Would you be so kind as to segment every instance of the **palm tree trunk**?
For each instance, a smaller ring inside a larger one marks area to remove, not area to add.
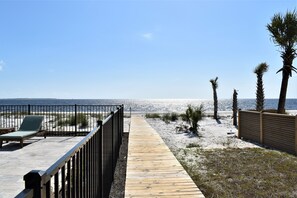
[[[292,53],[291,49],[287,49],[285,53],[282,54],[283,61],[282,80],[281,88],[280,93],[278,107],[278,113],[284,114],[285,112],[285,107],[287,91],[288,84],[289,78],[292,73],[292,64],[294,59],[294,55],[292,55]]]
[[[263,85],[262,74],[258,74],[260,75],[257,75],[257,103],[256,110],[258,111],[262,111],[264,108],[264,90]]]
[[[287,72],[283,71],[283,75],[281,87],[279,99],[278,106],[278,111],[276,112],[283,114],[285,113],[285,108],[286,98],[288,83],[289,78],[289,74]]]
[[[233,99],[233,103],[232,107],[233,113],[233,125],[236,126],[237,126],[237,114],[238,108],[237,95],[238,95],[236,90],[234,88]]]
[[[214,119],[218,119],[217,113],[218,109],[218,101],[216,89],[214,87],[213,91],[214,105]]]

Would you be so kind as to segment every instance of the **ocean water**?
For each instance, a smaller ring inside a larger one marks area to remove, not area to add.
[[[189,104],[196,106],[203,104],[205,111],[213,111],[213,100],[187,99],[136,99],[138,100],[131,99],[0,99],[0,105],[60,105],[75,105],[73,104],[82,105],[107,105],[124,104],[125,112],[130,110],[135,113],[144,113],[157,112],[161,113],[166,112],[184,112]],[[255,99],[238,99],[238,107],[243,110],[248,109],[255,109]],[[220,111],[232,111],[232,99],[225,99],[223,100],[219,100],[218,109]],[[265,99],[265,109],[277,109],[278,99]],[[287,99],[286,104],[286,110],[297,110],[297,99]]]

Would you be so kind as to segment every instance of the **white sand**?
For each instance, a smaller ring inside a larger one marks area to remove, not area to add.
[[[231,112],[226,112],[218,114],[221,116],[220,123],[210,117],[206,117],[201,121],[199,123],[200,127],[198,131],[198,136],[190,132],[176,132],[176,126],[187,125],[187,123],[180,120],[176,122],[172,122],[167,124],[163,121],[159,119],[146,119],[148,122],[160,135],[169,148],[174,152],[181,148],[186,148],[190,144],[194,144],[198,145],[201,149],[228,148],[235,148],[258,147],[257,145],[237,138],[238,132],[237,128],[232,125],[233,121],[231,117]]]

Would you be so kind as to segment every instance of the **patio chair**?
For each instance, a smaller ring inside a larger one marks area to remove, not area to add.
[[[24,118],[22,123],[18,131],[9,133],[2,135],[0,135],[0,148],[2,148],[3,141],[20,141],[20,146],[23,147],[23,141],[26,139],[28,139],[37,135],[40,131],[42,122],[44,117],[43,116],[35,115],[29,115]],[[46,138],[45,134],[44,133],[44,138]]]

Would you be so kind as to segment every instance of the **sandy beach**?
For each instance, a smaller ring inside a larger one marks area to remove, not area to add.
[[[179,131],[176,129],[184,125],[189,126],[187,123],[179,119],[179,120],[174,122],[166,123],[160,119],[146,118],[147,122],[158,132],[168,147],[175,153],[179,149],[185,148],[191,144],[194,144],[202,149],[208,149],[241,148],[249,148],[260,147],[256,144],[244,140],[238,139],[238,131],[237,127],[233,126],[232,111],[219,111],[218,114],[220,119],[217,121],[210,116],[214,113],[212,112],[205,112],[206,116],[197,124],[199,124],[198,135],[192,133],[184,130],[183,131]],[[292,115],[297,115],[297,110],[286,110],[287,114]]]
[[[234,148],[259,147],[255,144],[237,138],[238,132],[237,128],[232,124],[232,119],[231,112],[219,112],[220,118],[218,121],[210,117],[204,117],[199,123],[198,135],[188,131],[183,130],[178,132],[177,128],[184,125],[189,125],[185,122],[180,120],[166,124],[165,122],[160,119],[146,119],[151,126],[158,132],[168,147],[175,153],[179,149],[185,148],[188,146],[194,145],[199,147],[203,149],[210,149],[221,148],[221,149],[230,147]]]

